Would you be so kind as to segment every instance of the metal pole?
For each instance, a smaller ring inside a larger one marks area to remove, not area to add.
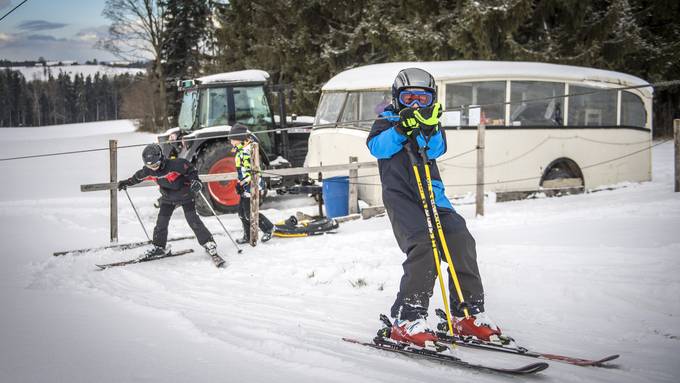
[[[680,192],[680,119],[674,119],[674,132],[675,154],[675,183],[674,192]]]
[[[485,124],[481,123],[478,126],[477,158],[477,175],[476,198],[476,216],[484,216],[484,157],[485,135]]]
[[[118,223],[117,200],[118,191],[116,187],[110,188],[110,240],[113,244],[118,242]],[[110,177],[110,182],[116,184],[117,182],[117,140],[109,140]]]
[[[359,212],[358,205],[358,169],[354,168],[349,170],[349,199],[348,203],[349,208],[348,210],[348,214],[355,214]],[[358,162],[358,157],[350,156],[349,159],[350,164]]]
[[[138,212],[127,190],[128,189],[124,189],[126,195],[137,217],[140,224],[141,225],[146,236],[149,241],[152,242],[152,240],[148,234],[148,233]]]
[[[211,204],[205,196],[202,191],[199,191],[199,195],[201,196],[205,203],[210,209],[213,214],[225,232],[236,248],[238,253],[242,253],[242,250],[235,241],[228,231],[225,226],[219,218],[217,214],[213,208]]]
[[[253,141],[252,145],[251,160],[251,185],[250,190],[251,190],[250,213],[250,246],[256,246],[258,240],[259,228],[259,147],[257,143]]]

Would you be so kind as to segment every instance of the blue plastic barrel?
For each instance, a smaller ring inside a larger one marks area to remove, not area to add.
[[[338,176],[324,179],[322,189],[324,203],[327,217],[332,218],[348,215],[349,210],[348,206],[349,188],[349,176]]]

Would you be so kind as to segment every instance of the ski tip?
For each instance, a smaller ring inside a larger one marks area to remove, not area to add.
[[[532,372],[539,372],[547,369],[550,365],[547,363],[543,362],[539,362],[529,366],[533,367],[531,369]]]
[[[613,354],[598,360],[592,362],[592,363],[588,364],[584,364],[585,366],[606,367],[611,367],[616,365],[608,365],[604,363],[606,363],[619,358],[621,356],[618,354]]]

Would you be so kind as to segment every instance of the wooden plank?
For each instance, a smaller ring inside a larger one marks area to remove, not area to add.
[[[348,215],[356,214],[359,212],[358,203],[358,169],[349,169],[349,185],[348,208]],[[358,158],[354,156],[349,156],[349,164],[358,162]]]
[[[333,219],[335,220],[339,223],[347,222],[348,221],[360,219],[362,217],[361,214],[356,213],[358,214],[350,214],[346,216],[336,217]]]
[[[110,192],[110,239],[111,243],[118,243],[118,220],[117,201],[118,191],[117,187],[109,188]],[[110,173],[110,183],[117,186],[117,140],[109,140]]]
[[[279,169],[268,169],[263,171],[264,176],[283,176],[335,171],[339,171],[353,169],[368,169],[377,167],[377,162],[358,162],[350,164],[344,164],[324,166],[306,167]],[[237,180],[236,172],[230,173],[206,174],[198,175],[202,182],[211,182]],[[116,183],[105,183],[87,184],[81,185],[81,192],[89,192],[110,190],[117,187]],[[131,187],[145,187],[154,186],[155,183],[146,181]]]
[[[373,217],[380,216],[384,215],[386,210],[384,206],[374,206],[372,207],[368,207],[361,209],[361,213],[362,219],[368,219]]]

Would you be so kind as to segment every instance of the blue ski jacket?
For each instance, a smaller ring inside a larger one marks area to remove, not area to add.
[[[383,202],[392,222],[393,227],[396,231],[412,233],[421,232],[427,229],[423,208],[411,162],[405,146],[410,145],[414,153],[418,153],[418,149],[427,147],[427,154],[430,161],[431,177],[436,206],[440,212],[454,212],[453,206],[446,197],[444,185],[441,179],[436,159],[443,155],[447,149],[445,133],[441,128],[431,135],[428,141],[419,130],[415,131],[416,137],[409,139],[394,128],[399,122],[399,118],[389,105],[380,116],[387,119],[375,120],[367,139],[367,145],[372,155],[378,159],[379,170],[382,186],[382,192]],[[426,195],[429,196],[425,179],[424,165],[422,159],[418,158],[418,168]]]

